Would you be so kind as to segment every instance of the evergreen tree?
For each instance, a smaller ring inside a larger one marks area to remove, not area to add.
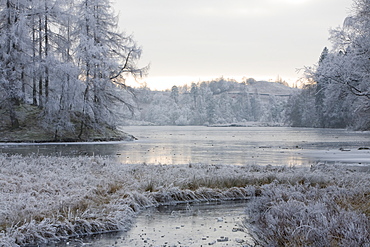
[[[194,83],[192,83],[191,86],[190,94],[191,94],[193,101],[193,105],[195,110],[197,107],[197,102],[198,92],[198,88],[196,84]]]
[[[324,78],[319,79],[321,80],[317,80],[316,88],[315,101],[315,108],[317,119],[317,127],[324,127],[326,126],[326,122],[324,118],[324,105],[325,93],[325,89],[328,83],[328,81]],[[329,51],[327,47],[326,46],[323,50],[319,59],[319,64],[323,63],[325,59],[328,55]]]
[[[171,98],[174,100],[176,104],[178,104],[179,96],[179,91],[178,87],[174,85],[171,89]]]

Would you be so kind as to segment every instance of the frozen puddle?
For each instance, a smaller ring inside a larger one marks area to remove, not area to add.
[[[82,246],[103,247],[114,246],[118,247],[129,246],[166,246],[168,247],[177,246],[247,246],[253,243],[246,229],[241,226],[245,215],[246,201],[242,202],[205,203],[197,204],[190,204],[171,206],[163,206],[146,210],[138,216],[135,223],[129,232],[118,234],[101,235],[93,239],[76,242],[70,241],[67,246]]]

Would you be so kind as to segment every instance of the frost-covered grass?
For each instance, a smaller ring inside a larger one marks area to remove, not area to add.
[[[276,239],[297,235],[311,239],[320,238],[313,233],[323,231],[315,229],[315,225],[304,228],[310,223],[310,219],[317,223],[320,217],[327,219],[330,229],[343,228],[341,232],[335,233],[335,241],[358,232],[364,240],[369,240],[368,232],[369,200],[369,175],[340,169],[320,167],[305,168],[215,165],[192,164],[186,165],[132,165],[120,164],[107,158],[95,157],[28,157],[0,155],[0,246],[13,246],[51,242],[75,236],[129,229],[137,212],[146,207],[190,201],[204,201],[253,198],[253,211],[250,220],[258,240],[263,245],[286,245],[282,242],[270,242]],[[352,232],[342,226],[349,219],[353,219]],[[281,218],[275,218],[275,212],[282,213]],[[283,210],[292,212],[293,218]],[[296,227],[297,221],[303,224]],[[344,215],[343,218],[331,218]]]
[[[41,243],[60,240],[66,237],[112,231],[129,229],[134,215],[142,208],[162,204],[186,201],[242,198],[246,198],[247,192],[244,188],[247,178],[242,176],[241,167],[235,168],[224,166],[190,165],[186,166],[143,165],[123,165],[107,159],[98,157],[79,157],[75,158],[59,157],[28,157],[0,155],[0,246],[12,246]],[[239,184],[239,188],[233,187]]]
[[[333,166],[323,166],[312,166],[305,176],[319,178],[320,182],[316,183],[305,179],[296,183],[283,183],[277,179],[272,183],[261,186],[257,194],[248,208],[249,217],[246,222],[258,246],[370,246],[370,177],[369,173],[351,171]]]

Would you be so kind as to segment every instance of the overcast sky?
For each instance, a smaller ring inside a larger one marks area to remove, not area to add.
[[[115,10],[119,15],[119,28],[129,34],[133,34],[135,39],[143,49],[143,55],[140,64],[144,65],[150,62],[151,66],[148,77],[144,79],[151,88],[164,89],[176,85],[221,77],[234,78],[239,80],[243,77],[270,80],[276,79],[278,75],[288,81],[293,81],[302,76],[295,70],[316,63],[323,48],[330,45],[328,40],[329,34],[329,29],[337,27],[343,23],[344,18],[350,14],[352,0],[176,0],[116,0],[114,4]]]

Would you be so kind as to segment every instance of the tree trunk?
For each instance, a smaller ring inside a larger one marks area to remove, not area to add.
[[[35,26],[35,19],[33,14],[32,17],[32,37],[33,47],[32,45],[33,51],[32,57],[33,65],[33,76],[32,81],[33,79],[32,91],[33,105],[36,106],[37,104],[37,91],[36,70],[35,66],[36,62],[36,30],[34,24]]]
[[[48,58],[49,41],[48,32],[48,10],[47,1],[45,0],[45,19],[44,23],[45,41],[45,104],[47,104],[49,95],[49,65],[47,60]]]
[[[11,128],[14,129],[18,129],[20,127],[18,119],[15,112],[13,108],[13,106],[10,106],[9,112],[10,114]]]
[[[7,57],[5,63],[6,79],[8,84],[6,89],[9,96],[7,106],[11,123],[11,128],[14,129],[19,128],[19,122],[14,109],[17,103],[19,104],[19,100],[17,100],[15,92],[14,92],[16,87],[15,82],[14,74],[16,70],[15,66],[12,60],[12,56],[15,48],[13,43],[14,41],[11,37],[11,30],[13,25],[15,24],[13,18],[12,20],[11,5],[10,0],[7,0],[7,23],[5,31],[7,35],[6,40],[6,53]]]
[[[41,66],[42,68],[42,19],[40,14],[39,19],[39,67],[40,65],[39,72],[39,107],[42,108],[43,108],[43,80]]]

